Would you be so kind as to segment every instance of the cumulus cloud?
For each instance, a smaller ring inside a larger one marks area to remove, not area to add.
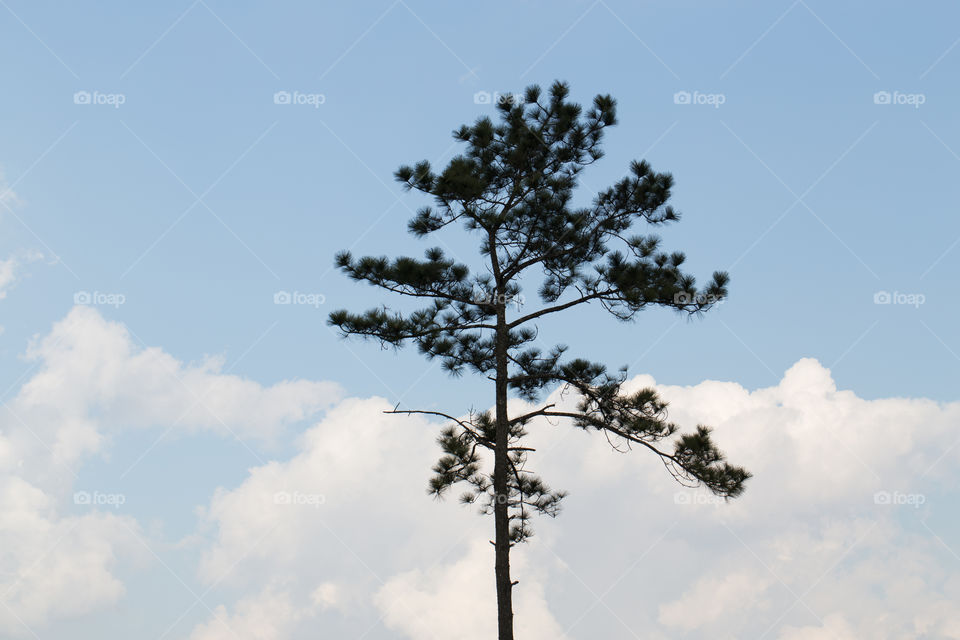
[[[660,611],[660,621],[667,626],[688,633],[696,629],[727,621],[736,616],[742,615],[744,606],[748,604],[751,611],[764,606],[763,599],[767,590],[772,586],[773,577],[756,571],[748,571],[732,568],[722,574],[698,580],[694,586],[679,599],[661,606]]]
[[[57,428],[62,430],[65,417],[77,422],[77,429],[91,428],[99,434],[113,430],[161,427],[184,431],[212,431],[228,436],[265,439],[271,438],[288,426],[309,417],[339,397],[339,387],[332,383],[299,380],[283,381],[267,387],[248,379],[222,371],[222,359],[213,358],[194,364],[182,362],[159,348],[141,345],[122,324],[106,321],[94,308],[77,306],[43,338],[36,339],[27,352],[27,359],[37,365],[37,371],[23,386],[15,400],[18,410],[57,417]],[[76,455],[83,447],[64,447],[62,455],[66,459]],[[92,436],[83,440],[89,448],[98,446]]]
[[[26,381],[0,413],[0,600],[0,635],[14,633],[26,634],[57,619],[97,611],[117,603],[127,592],[116,571],[116,564],[142,556],[145,536],[138,521],[115,510],[123,495],[75,490],[76,475],[82,466],[109,452],[110,439],[129,430],[150,429],[191,433],[202,430],[233,437],[261,440],[274,437],[288,426],[312,416],[339,397],[337,385],[305,381],[285,381],[267,386],[221,371],[219,362],[183,363],[161,349],[141,346],[121,324],[107,321],[93,308],[77,307],[44,336],[36,338],[27,353]]]
[[[434,443],[438,425],[418,417],[403,418],[383,413],[393,407],[383,398],[345,400],[302,436],[300,453],[286,462],[274,462],[255,468],[241,487],[218,492],[203,516],[214,537],[199,566],[204,583],[254,588],[265,580],[290,580],[298,593],[310,593],[322,626],[346,617],[355,635],[369,629],[378,620],[410,637],[425,638],[443,637],[430,629],[456,628],[455,637],[467,639],[491,637],[494,597],[490,588],[492,548],[487,542],[489,521],[453,502],[438,504],[425,495],[426,480],[437,455]],[[523,553],[517,553],[518,567],[525,570],[523,593],[518,594],[518,626],[529,638],[553,638],[559,630],[548,609],[537,563],[523,561]],[[292,632],[288,637],[305,637]]]
[[[43,258],[42,253],[31,250],[21,250],[0,261],[0,300],[5,299],[9,291],[16,283],[22,275],[22,268],[27,264]],[[17,195],[8,185],[1,170],[0,172],[0,216],[9,211],[13,211],[13,207],[20,202]]]
[[[4,260],[0,260],[0,300],[5,299],[9,291],[19,279],[23,265],[42,259],[43,255],[41,253],[33,251],[22,251],[11,256]]]
[[[202,578],[212,583],[228,573],[232,582],[257,584],[264,572],[297,572],[307,565],[323,573],[316,575],[317,582],[357,573],[375,578],[350,551],[365,543],[379,549],[382,561],[392,556],[382,544],[389,527],[391,551],[397,551],[400,544],[417,543],[404,537],[423,509],[426,472],[432,463],[435,427],[420,419],[404,420],[382,413],[392,407],[386,400],[376,399],[348,399],[331,409],[320,423],[308,430],[300,439],[301,452],[286,462],[272,462],[252,469],[246,481],[236,489],[217,492],[206,511],[204,521],[215,528],[216,543],[207,550],[199,567]],[[357,527],[342,526],[353,521]],[[413,479],[414,485],[402,484]]]
[[[0,421],[0,635],[30,635],[26,629],[119,607],[132,594],[119,569],[144,554],[145,528],[125,512],[92,504],[81,510],[72,505],[76,470],[109,453],[113,437],[128,430],[210,434],[259,442],[291,433],[289,426],[322,416],[298,436],[294,454],[251,467],[241,482],[219,488],[198,513],[198,528],[180,552],[198,553],[196,578],[216,606],[182,633],[192,640],[257,637],[286,640],[317,636],[383,638],[491,638],[494,609],[491,522],[453,500],[437,503],[425,494],[440,423],[417,416],[386,415],[392,403],[378,398],[339,400],[336,384],[288,380],[265,386],[224,370],[221,361],[183,362],[159,348],[142,346],[125,327],[81,306],[28,348],[29,373]],[[837,387],[826,367],[807,358],[792,366],[775,386],[751,391],[733,382],[706,381],[692,386],[657,385],[650,376],[636,376],[633,387],[654,385],[671,404],[671,417],[687,430],[698,423],[711,424],[730,459],[755,473],[744,497],[728,504],[675,484],[655,459],[639,450],[627,455],[612,452],[604,437],[544,421],[531,425],[532,464],[549,484],[571,491],[559,520],[538,519],[535,538],[514,553],[517,626],[524,638],[741,638],[960,638],[960,563],[950,546],[956,538],[947,490],[958,482],[960,404],[907,398],[865,399]],[[555,394],[548,401],[568,404],[573,399]]]
[[[679,598],[660,606],[660,622],[669,628],[705,637],[720,628],[732,637],[821,638],[865,638],[894,639],[910,637],[956,638],[958,615],[950,604],[957,599],[958,573],[942,563],[950,554],[933,537],[911,534],[890,519],[832,519],[766,538],[747,536],[741,552],[734,555],[740,567],[734,570],[721,561],[693,583]]]
[[[189,636],[189,640],[255,640],[284,638],[303,621],[311,618],[318,607],[318,603],[307,605],[299,605],[295,602],[296,598],[280,586],[271,584],[255,595],[243,599],[238,602],[233,613],[228,613],[224,606],[218,606],[212,613],[209,620],[197,626]]]
[[[0,595],[5,606],[0,607],[0,629],[30,635],[34,629],[54,618],[75,616],[97,610],[117,602],[125,593],[124,584],[112,573],[118,557],[140,555],[136,538],[140,534],[138,524],[131,518],[108,513],[96,512],[78,516],[60,516],[56,498],[16,476],[0,476],[0,510],[2,514],[0,569]]]
[[[780,640],[824,640],[828,638],[835,640],[856,640],[862,636],[857,635],[847,622],[842,615],[828,615],[822,625],[810,626],[800,628],[789,626],[785,627],[779,636]]]
[[[386,625],[410,638],[440,638],[452,636],[466,640],[485,640],[496,636],[495,597],[491,587],[491,546],[479,537],[468,548],[463,556],[454,562],[424,569],[415,569],[393,576],[375,594],[374,601]],[[527,555],[516,553],[513,559],[513,570],[519,575],[524,575],[524,587],[516,591],[515,608],[515,628],[517,636],[531,640],[553,640],[563,636],[563,629],[553,617],[545,597],[543,580],[548,572],[531,566]]]
[[[543,421],[530,427],[534,466],[549,482],[572,492],[558,521],[537,521],[539,535],[515,554],[517,622],[525,637],[669,638],[808,637],[957,637],[957,616],[948,603],[957,598],[956,558],[920,522],[935,516],[936,493],[944,480],[956,477],[957,452],[949,450],[960,422],[960,404],[906,398],[867,400],[837,388],[827,368],[808,358],[791,367],[776,386],[750,391],[734,383],[708,381],[689,387],[657,385],[650,376],[637,376],[631,386],[655,385],[671,404],[671,417],[688,429],[699,423],[715,426],[717,439],[732,460],[756,474],[744,497],[727,505],[698,491],[681,488],[645,452],[613,453],[602,437]],[[422,494],[436,452],[430,441],[440,425],[420,419],[384,415],[386,400],[346,400],[306,433],[294,458],[257,467],[239,487],[219,491],[202,517],[210,539],[199,574],[209,584],[225,576],[232,587],[251,589],[270,580],[291,580],[297,593],[311,593],[320,582],[331,582],[350,605],[316,613],[321,625],[343,624],[345,618],[360,617],[350,633],[365,632],[381,617],[386,638],[397,632],[414,640],[444,637],[443,629],[463,638],[490,637],[494,602],[490,521],[452,502],[437,505]],[[290,629],[287,638],[306,637],[304,628]],[[572,402],[555,394],[549,401]]]

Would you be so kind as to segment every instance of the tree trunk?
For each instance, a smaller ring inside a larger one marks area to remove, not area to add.
[[[493,483],[496,500],[494,507],[495,525],[495,567],[498,613],[498,640],[514,640],[513,627],[512,594],[513,583],[511,579],[509,559],[510,551],[510,536],[508,476],[510,471],[508,446],[507,381],[507,349],[508,341],[505,313],[505,304],[500,304],[498,299],[497,324],[495,349],[496,369],[496,433],[494,471]]]

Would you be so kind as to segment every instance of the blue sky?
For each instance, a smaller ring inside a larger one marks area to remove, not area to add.
[[[650,309],[633,324],[619,324],[594,308],[543,325],[542,340],[681,388],[711,380],[735,382],[749,390],[774,387],[801,358],[817,359],[840,388],[864,400],[924,398],[943,403],[955,402],[960,359],[956,278],[960,264],[958,203],[960,8],[944,2],[918,8],[903,2],[623,2],[615,1],[430,3],[402,0],[356,4],[297,2],[54,3],[1,0],[0,130],[0,186],[0,251],[15,273],[3,283],[0,384],[10,399],[31,376],[54,365],[22,355],[90,293],[98,320],[126,328],[132,348],[157,347],[184,366],[220,358],[219,372],[241,376],[267,388],[287,380],[334,381],[341,397],[371,398],[457,412],[490,404],[489,389],[474,378],[452,380],[412,351],[382,351],[375,345],[340,340],[324,323],[332,308],[365,308],[390,299],[333,271],[333,254],[349,246],[356,254],[418,255],[431,244],[406,236],[406,220],[425,201],[392,182],[396,167],[425,158],[440,166],[457,153],[450,131],[494,110],[482,96],[564,79],[581,103],[608,92],[618,100],[620,125],[608,132],[605,158],[582,176],[582,200],[621,177],[635,157],[675,176],[674,205],[684,214],[680,223],[660,230],[666,247],[687,252],[689,269],[703,281],[716,269],[732,275],[729,301],[697,321]],[[166,430],[117,431],[93,461],[77,462],[76,487],[119,487],[144,499],[123,511],[168,542],[195,534],[194,505],[208,504],[215,488],[239,486],[252,466],[296,455],[311,412],[276,420],[292,429],[247,447],[246,440],[203,432],[157,439]],[[475,244],[458,229],[439,238],[454,255],[471,264]],[[167,560],[186,576],[198,561],[190,555]],[[280,291],[298,293],[307,304],[275,305]],[[129,624],[167,625],[130,614]],[[164,471],[182,465],[182,473],[158,482]],[[124,474],[147,448],[142,467]],[[131,571],[128,584],[151,580]],[[280,91],[303,103],[284,105]]]
[[[839,381],[871,398],[899,393],[949,399],[960,350],[948,284],[960,257],[952,250],[960,225],[950,213],[960,136],[955,121],[951,20],[896,3],[869,6],[875,21],[866,29],[859,14],[826,6],[741,3],[726,7],[571,3],[521,3],[469,17],[460,9],[397,4],[357,7],[188,4],[130,9],[9,4],[30,30],[7,13],[2,47],[13,64],[5,71],[5,120],[3,169],[25,203],[19,218],[4,217],[7,250],[26,246],[60,258],[61,266],[31,269],[32,305],[10,298],[3,348],[15,355],[27,337],[65,312],[78,289],[124,293],[123,309],[103,311],[130,324],[144,340],[188,359],[207,352],[236,357],[274,325],[244,362],[259,377],[334,376],[356,393],[389,393],[323,326],[324,311],[375,300],[329,269],[334,251],[349,246],[366,253],[421,252],[424,243],[403,237],[407,217],[424,201],[403,193],[390,177],[397,165],[425,158],[442,161],[456,152],[448,132],[493,108],[473,103],[476,91],[517,91],[530,83],[567,79],[580,101],[607,91],[619,99],[621,124],[608,135],[606,159],[584,177],[584,199],[624,173],[630,158],[641,157],[676,176],[675,200],[685,219],[663,232],[666,244],[686,251],[695,274],[728,268],[733,277],[729,305],[699,323],[676,325],[669,313],[648,312],[637,325],[618,326],[592,311],[603,333],[577,342],[585,351],[619,363],[625,342],[630,354],[647,352],[640,367],[670,382],[689,383],[706,376],[764,385],[803,355],[834,363]],[[388,382],[397,372],[424,369],[416,354],[375,357],[369,348],[357,346]],[[285,289],[324,294],[325,309],[276,308],[271,294]],[[881,289],[926,295],[922,308],[876,307],[872,295]],[[75,105],[71,96],[80,90],[124,94],[123,106]],[[272,94],[284,90],[324,95],[323,105],[275,105]],[[876,91],[924,94],[922,106],[873,104]],[[674,104],[677,91],[724,94],[722,106]],[[466,402],[473,392],[430,373],[427,380]],[[427,388],[408,397],[423,402]]]

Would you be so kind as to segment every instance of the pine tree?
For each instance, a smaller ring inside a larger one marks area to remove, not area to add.
[[[385,306],[357,314],[339,309],[328,320],[345,336],[359,336],[397,347],[412,342],[427,359],[438,359],[449,374],[475,372],[494,382],[493,410],[454,415],[438,411],[394,410],[440,416],[448,422],[437,440],[442,450],[428,489],[438,497],[459,483],[467,488],[461,500],[495,516],[495,568],[499,640],[514,639],[510,547],[531,537],[530,514],[557,515],[564,492],[552,489],[526,467],[532,449],[523,446],[526,426],[537,417],[561,419],[578,428],[602,432],[619,449],[638,446],[656,455],[675,478],[687,485],[702,486],[727,499],[742,494],[749,472],[727,463],[704,425],[682,435],[667,416],[667,405],[653,389],[625,392],[626,369],[611,374],[603,364],[565,356],[568,347],[559,344],[546,352],[536,347],[538,320],[594,301],[620,321],[630,321],[645,307],[664,307],[686,314],[702,314],[727,295],[728,274],[717,271],[704,289],[698,291],[693,277],[681,271],[684,253],[662,251],[658,236],[633,231],[640,223],[656,227],[678,220],[678,213],[667,204],[674,179],[668,174],[654,172],[645,161],[633,161],[629,175],[596,195],[590,207],[574,208],[571,204],[580,171],[602,158],[601,142],[606,128],[616,124],[616,102],[608,95],[597,95],[589,111],[568,100],[569,86],[557,81],[545,97],[538,86],[528,87],[522,99],[504,99],[497,104],[499,122],[483,117],[453,132],[466,149],[437,174],[426,161],[396,170],[395,177],[406,189],[432,196],[433,206],[422,207],[408,223],[409,232],[423,238],[458,222],[478,238],[483,268],[475,273],[437,248],[427,250],[424,258],[353,257],[348,251],[336,255],[336,266],[349,277],[422,302],[422,308],[405,314]],[[516,415],[507,412],[510,394],[537,403],[558,386],[576,392],[575,410],[546,404]],[[539,279],[536,309],[521,301],[522,282]]]

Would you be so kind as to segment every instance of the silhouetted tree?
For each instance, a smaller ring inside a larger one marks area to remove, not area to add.
[[[606,128],[616,123],[615,101],[608,95],[597,96],[588,112],[568,100],[569,86],[557,81],[545,97],[538,86],[528,87],[522,99],[507,99],[498,103],[499,123],[485,116],[453,133],[467,148],[437,174],[426,161],[397,170],[394,177],[407,188],[431,195],[435,205],[421,208],[408,224],[409,232],[421,238],[459,221],[478,238],[484,269],[476,273],[432,247],[423,258],[352,257],[347,251],[337,255],[336,264],[347,276],[426,303],[421,309],[405,314],[384,306],[359,314],[338,309],[328,320],[345,335],[364,336],[395,347],[412,341],[427,358],[438,358],[449,373],[459,376],[465,369],[485,376],[494,383],[494,411],[471,412],[463,418],[439,411],[398,410],[394,412],[432,414],[450,421],[438,438],[443,454],[434,468],[429,490],[439,497],[458,482],[467,486],[462,502],[479,504],[495,517],[495,569],[500,640],[513,640],[512,582],[509,561],[510,547],[530,537],[530,513],[556,515],[565,492],[553,490],[525,468],[531,449],[522,445],[526,426],[537,417],[565,419],[578,428],[602,431],[616,448],[638,445],[656,455],[676,478],[688,485],[702,485],[726,499],[741,495],[750,473],[727,463],[704,425],[682,436],[667,416],[667,405],[652,388],[625,393],[626,369],[612,375],[601,363],[565,358],[566,346],[556,346],[545,352],[535,346],[538,319],[595,301],[619,320],[628,321],[649,305],[691,314],[704,312],[726,296],[728,275],[717,271],[703,291],[696,290],[694,278],[680,270],[685,254],[663,252],[657,236],[632,233],[636,223],[658,226],[679,219],[668,203],[673,176],[654,172],[645,161],[633,161],[629,176],[597,194],[591,206],[575,209],[571,204],[580,171],[602,157],[600,144]],[[562,409],[551,403],[513,416],[507,411],[510,393],[534,402],[559,385],[577,393],[576,409]],[[522,278],[541,277],[536,308],[520,301]],[[494,458],[491,474],[483,452]]]

